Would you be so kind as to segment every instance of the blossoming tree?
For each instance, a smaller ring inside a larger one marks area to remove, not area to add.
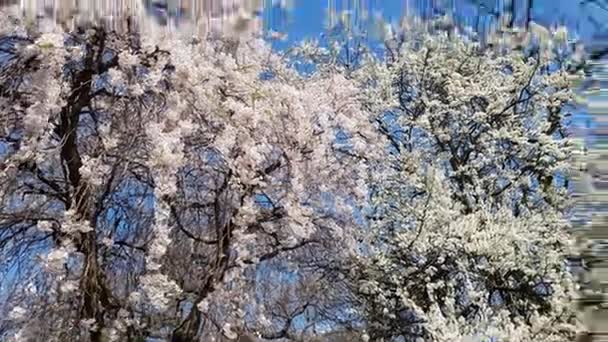
[[[1,148],[0,199],[0,248],[7,291],[2,293],[6,314],[11,317],[2,330],[23,340],[130,340],[152,337],[182,341],[236,337],[246,329],[274,339],[288,336],[293,319],[313,304],[303,304],[259,328],[265,305],[255,305],[258,286],[255,269],[278,258],[292,268],[305,256],[311,270],[330,258],[315,262],[332,249],[332,258],[340,259],[355,252],[352,207],[365,200],[368,159],[340,151],[335,142],[337,132],[358,133],[379,144],[355,82],[336,72],[328,77],[303,77],[257,37],[189,40],[168,36],[141,37],[132,26],[124,36],[97,26],[40,34],[18,26],[5,37],[10,54],[0,73]],[[334,210],[327,210],[326,194],[339,203]]]
[[[485,51],[456,35],[430,35],[410,29],[407,37],[393,31],[386,35],[385,59],[378,59],[352,39],[323,48],[316,44],[302,44],[289,55],[280,55],[255,36],[187,39],[166,34],[145,37],[130,23],[124,35],[96,26],[39,34],[18,24],[2,38],[8,52],[0,73],[0,203],[1,311],[10,319],[0,324],[0,337],[28,340],[138,341],[153,338],[175,341],[234,339],[247,332],[269,339],[312,339],[316,325],[365,329],[362,339],[377,341],[397,338],[451,341],[471,337],[558,341],[571,336],[577,325],[570,302],[575,288],[564,261],[571,244],[563,211],[568,207],[564,177],[571,149],[563,124],[571,95],[564,62],[545,51]],[[279,269],[290,269],[288,280],[277,275]],[[566,47],[553,46],[561,54]]]
[[[519,50],[504,49],[505,45],[483,50],[474,43],[440,34],[430,35],[415,30],[387,41],[389,56],[385,63],[371,63],[360,70],[369,87],[369,98],[387,114],[379,124],[392,143],[394,170],[380,175],[372,196],[371,251],[359,259],[360,273],[354,275],[368,322],[368,337],[375,341],[403,336],[408,340],[458,341],[462,340],[539,341],[571,341],[580,326],[574,301],[577,294],[575,282],[566,264],[567,256],[574,252],[565,213],[570,204],[567,197],[569,164],[572,147],[566,128],[569,116],[567,104],[571,101],[570,76],[565,70],[568,48],[563,41]]]

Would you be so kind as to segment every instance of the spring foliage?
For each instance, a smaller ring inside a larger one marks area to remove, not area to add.
[[[141,38],[135,30],[123,35],[93,27],[81,31],[40,33],[13,31],[13,53],[0,72],[0,248],[7,291],[0,294],[8,318],[0,333],[17,340],[133,340],[151,337],[184,341],[235,338],[247,332],[274,339],[311,333],[292,324],[297,317],[324,323],[347,305],[353,322],[334,318],[332,324],[366,329],[362,339],[383,340],[401,336],[443,341],[485,337],[516,341],[565,339],[577,329],[572,304],[575,287],[564,261],[571,245],[564,216],[567,189],[557,175],[567,170],[570,150],[563,123],[571,96],[565,66],[545,51],[486,51],[459,37],[418,33],[409,38],[391,37],[383,60],[349,42],[324,48],[314,43],[303,44],[287,55],[277,54],[259,37],[190,39],[168,35]],[[260,288],[272,287],[273,279],[255,276],[274,262],[274,267],[287,267],[304,279],[328,286],[325,290],[308,286],[287,294],[279,311],[260,299]],[[303,73],[297,63],[314,64],[313,72]]]

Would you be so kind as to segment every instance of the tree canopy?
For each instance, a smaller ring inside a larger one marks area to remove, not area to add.
[[[508,49],[504,39],[487,48],[463,36],[423,30],[409,22],[386,37],[382,59],[354,38],[331,36],[328,44],[306,42],[283,54],[275,51],[257,35],[188,38],[166,34],[145,36],[132,27],[122,34],[97,25],[41,33],[14,21],[1,39],[7,54],[0,71],[0,314],[10,318],[0,323],[0,338],[22,341],[141,341],[153,338],[174,341],[234,340],[244,335],[273,340],[312,340],[332,331],[351,333],[366,341],[412,340],[453,341],[465,338],[559,341],[571,339],[579,327],[573,302],[577,288],[565,261],[573,246],[568,230],[568,177],[573,147],[567,131],[571,94],[567,42],[559,39],[524,49]]]

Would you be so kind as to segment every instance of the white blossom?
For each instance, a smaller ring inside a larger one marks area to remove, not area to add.
[[[137,65],[139,61],[138,57],[125,50],[120,53],[118,57],[119,61],[119,64],[124,67],[131,67]]]
[[[143,276],[140,281],[141,289],[143,294],[147,300],[147,303],[157,310],[161,311],[166,310],[168,305],[174,296],[180,293],[180,289],[178,285],[163,274],[157,273],[155,274],[148,274]]]
[[[64,45],[64,37],[62,34],[58,33],[44,33],[37,39],[35,43],[39,46],[42,47],[53,47],[59,49],[63,47]]]
[[[230,339],[236,339],[238,336],[237,331],[236,333],[230,323],[226,323],[222,328],[223,335]]]
[[[9,319],[15,321],[19,321],[25,318],[26,314],[27,314],[27,310],[21,307],[17,306],[16,305],[9,313]]]
[[[65,247],[61,246],[63,247],[56,248],[50,251],[46,256],[44,260],[44,266],[49,272],[58,274],[63,272],[65,264],[66,263],[71,252],[70,248]]]

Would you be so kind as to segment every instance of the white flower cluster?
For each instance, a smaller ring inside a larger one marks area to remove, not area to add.
[[[35,44],[41,47],[46,48],[53,48],[60,49],[64,47],[64,42],[65,38],[63,34],[59,33],[52,32],[48,33],[43,33],[35,42]]]
[[[74,248],[70,245],[65,245],[67,246],[62,246],[52,249],[46,256],[43,261],[43,265],[48,272],[59,275],[63,274],[65,270],[65,266],[70,254],[74,252]]]
[[[177,295],[181,292],[179,286],[165,275],[160,273],[155,273],[153,274],[147,274],[141,277],[140,282],[141,289],[147,304],[155,308],[156,310],[161,311],[166,310],[169,304],[173,299]]]
[[[124,84],[125,84],[126,81],[124,73],[119,69],[117,68],[110,68],[107,73],[109,78],[109,82],[111,86],[116,87],[118,87]]]
[[[100,157],[96,157],[82,156],[82,165],[79,170],[81,175],[85,181],[94,186],[100,186],[103,182],[105,177],[109,174],[110,170],[110,166],[106,163]]]
[[[89,221],[85,220],[79,219],[75,209],[71,209],[64,212],[64,220],[61,226],[61,231],[68,234],[86,233],[94,230]]]
[[[147,269],[151,271],[158,271],[161,266],[160,262],[172,240],[169,238],[170,228],[168,224],[170,216],[168,205],[161,201],[156,204],[155,211],[155,222],[153,227],[154,239],[151,241],[147,257]]]
[[[23,320],[26,316],[27,312],[27,310],[19,306],[15,306],[9,313],[9,319],[13,321],[19,321]]]
[[[121,52],[120,53],[118,57],[119,59],[119,64],[124,68],[128,68],[137,65],[139,62],[139,58],[136,56],[125,50]]]

